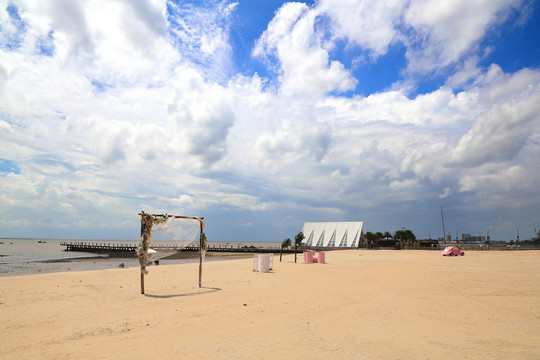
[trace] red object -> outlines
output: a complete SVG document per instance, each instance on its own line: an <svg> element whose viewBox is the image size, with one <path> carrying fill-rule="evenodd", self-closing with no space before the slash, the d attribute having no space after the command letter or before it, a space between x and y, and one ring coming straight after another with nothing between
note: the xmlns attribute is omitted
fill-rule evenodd
<svg viewBox="0 0 540 360"><path fill-rule="evenodd" d="M303 253L304 259L304 263L312 263L313 261L314 252L310 251L306 251Z"/></svg>
<svg viewBox="0 0 540 360"><path fill-rule="evenodd" d="M442 255L445 256L460 256L458 255L464 256L465 254L465 253L455 246L448 246L443 250Z"/></svg>
<svg viewBox="0 0 540 360"><path fill-rule="evenodd" d="M323 252L319 252L317 253L311 250L310 250L303 252L304 262L305 263L325 263L325 253Z"/></svg>

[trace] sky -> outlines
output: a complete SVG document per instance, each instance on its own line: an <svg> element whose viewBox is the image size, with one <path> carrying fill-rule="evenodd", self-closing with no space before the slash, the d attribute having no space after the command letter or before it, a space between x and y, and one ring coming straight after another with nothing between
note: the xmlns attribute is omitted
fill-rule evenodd
<svg viewBox="0 0 540 360"><path fill-rule="evenodd" d="M364 221L364 232L412 230L418 238L442 238L441 205L444 211L445 231L454 238L464 233L501 240L529 239L540 226L540 1L523 0L325 0L297 2L266 0L211 1L119 0L0 0L0 237L138 239L140 211L204 217L209 241L278 241L295 236L307 221Z"/></svg>

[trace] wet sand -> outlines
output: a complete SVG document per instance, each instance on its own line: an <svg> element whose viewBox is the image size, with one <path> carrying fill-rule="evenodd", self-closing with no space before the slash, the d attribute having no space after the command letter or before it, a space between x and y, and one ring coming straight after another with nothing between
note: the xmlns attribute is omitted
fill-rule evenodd
<svg viewBox="0 0 540 360"><path fill-rule="evenodd" d="M457 359L540 359L540 280L540 251L469 252L463 257L443 258L438 251L384 251L350 250L325 253L327 264L310 264L294 263L294 255L284 255L281 264L277 253L274 258L274 270L270 273L252 273L252 259L236 259L204 263L202 289L198 288L198 263L150 267L145 283L146 295L140 295L140 276L137 268L60 273L0 278L1 358L12 359L42 358L57 359L149 359Z"/></svg>

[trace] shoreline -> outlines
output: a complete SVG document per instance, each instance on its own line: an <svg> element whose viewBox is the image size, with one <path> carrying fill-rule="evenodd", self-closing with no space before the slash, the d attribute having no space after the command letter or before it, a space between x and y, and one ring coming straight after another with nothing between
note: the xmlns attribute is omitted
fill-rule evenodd
<svg viewBox="0 0 540 360"><path fill-rule="evenodd" d="M117 268L119 264L123 263L129 267L139 267L135 251L122 253L65 251L61 244L65 239L18 239L8 238L7 243L0 246L0 277L4 277L57 272L65 272L85 270L93 270ZM173 259L160 260L162 264L188 262L190 258L198 258L198 253L183 252L173 255ZM236 243L224 243L223 246L249 245L252 243L242 242ZM122 240L111 240L110 243L119 244L127 244ZM214 257L207 252L208 261L213 261ZM270 245L265 242L264 246Z"/></svg>
<svg viewBox="0 0 540 360"><path fill-rule="evenodd" d="M44 274L50 274L105 270L118 268L120 263L124 263L124 268L139 268L140 266L136 256L116 256L97 255L93 256L64 258L29 261L28 264L42 264L42 267L36 266L26 266L23 264L13 263L11 271L0 272L0 278L4 278L26 276ZM199 262L198 253L185 253L185 256L179 257L164 258L160 259L160 265L149 265L149 270L158 266L178 265ZM247 258L252 256L247 254L225 253L211 254L207 253L204 263L208 262Z"/></svg>

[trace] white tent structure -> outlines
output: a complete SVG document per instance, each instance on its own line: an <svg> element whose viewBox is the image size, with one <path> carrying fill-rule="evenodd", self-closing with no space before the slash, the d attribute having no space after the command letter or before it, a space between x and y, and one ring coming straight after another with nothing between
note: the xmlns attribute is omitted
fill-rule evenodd
<svg viewBox="0 0 540 360"><path fill-rule="evenodd" d="M302 230L305 237L304 243L306 246L319 247L330 247L353 248L359 247L363 234L363 224L362 220L357 222L305 222Z"/></svg>

